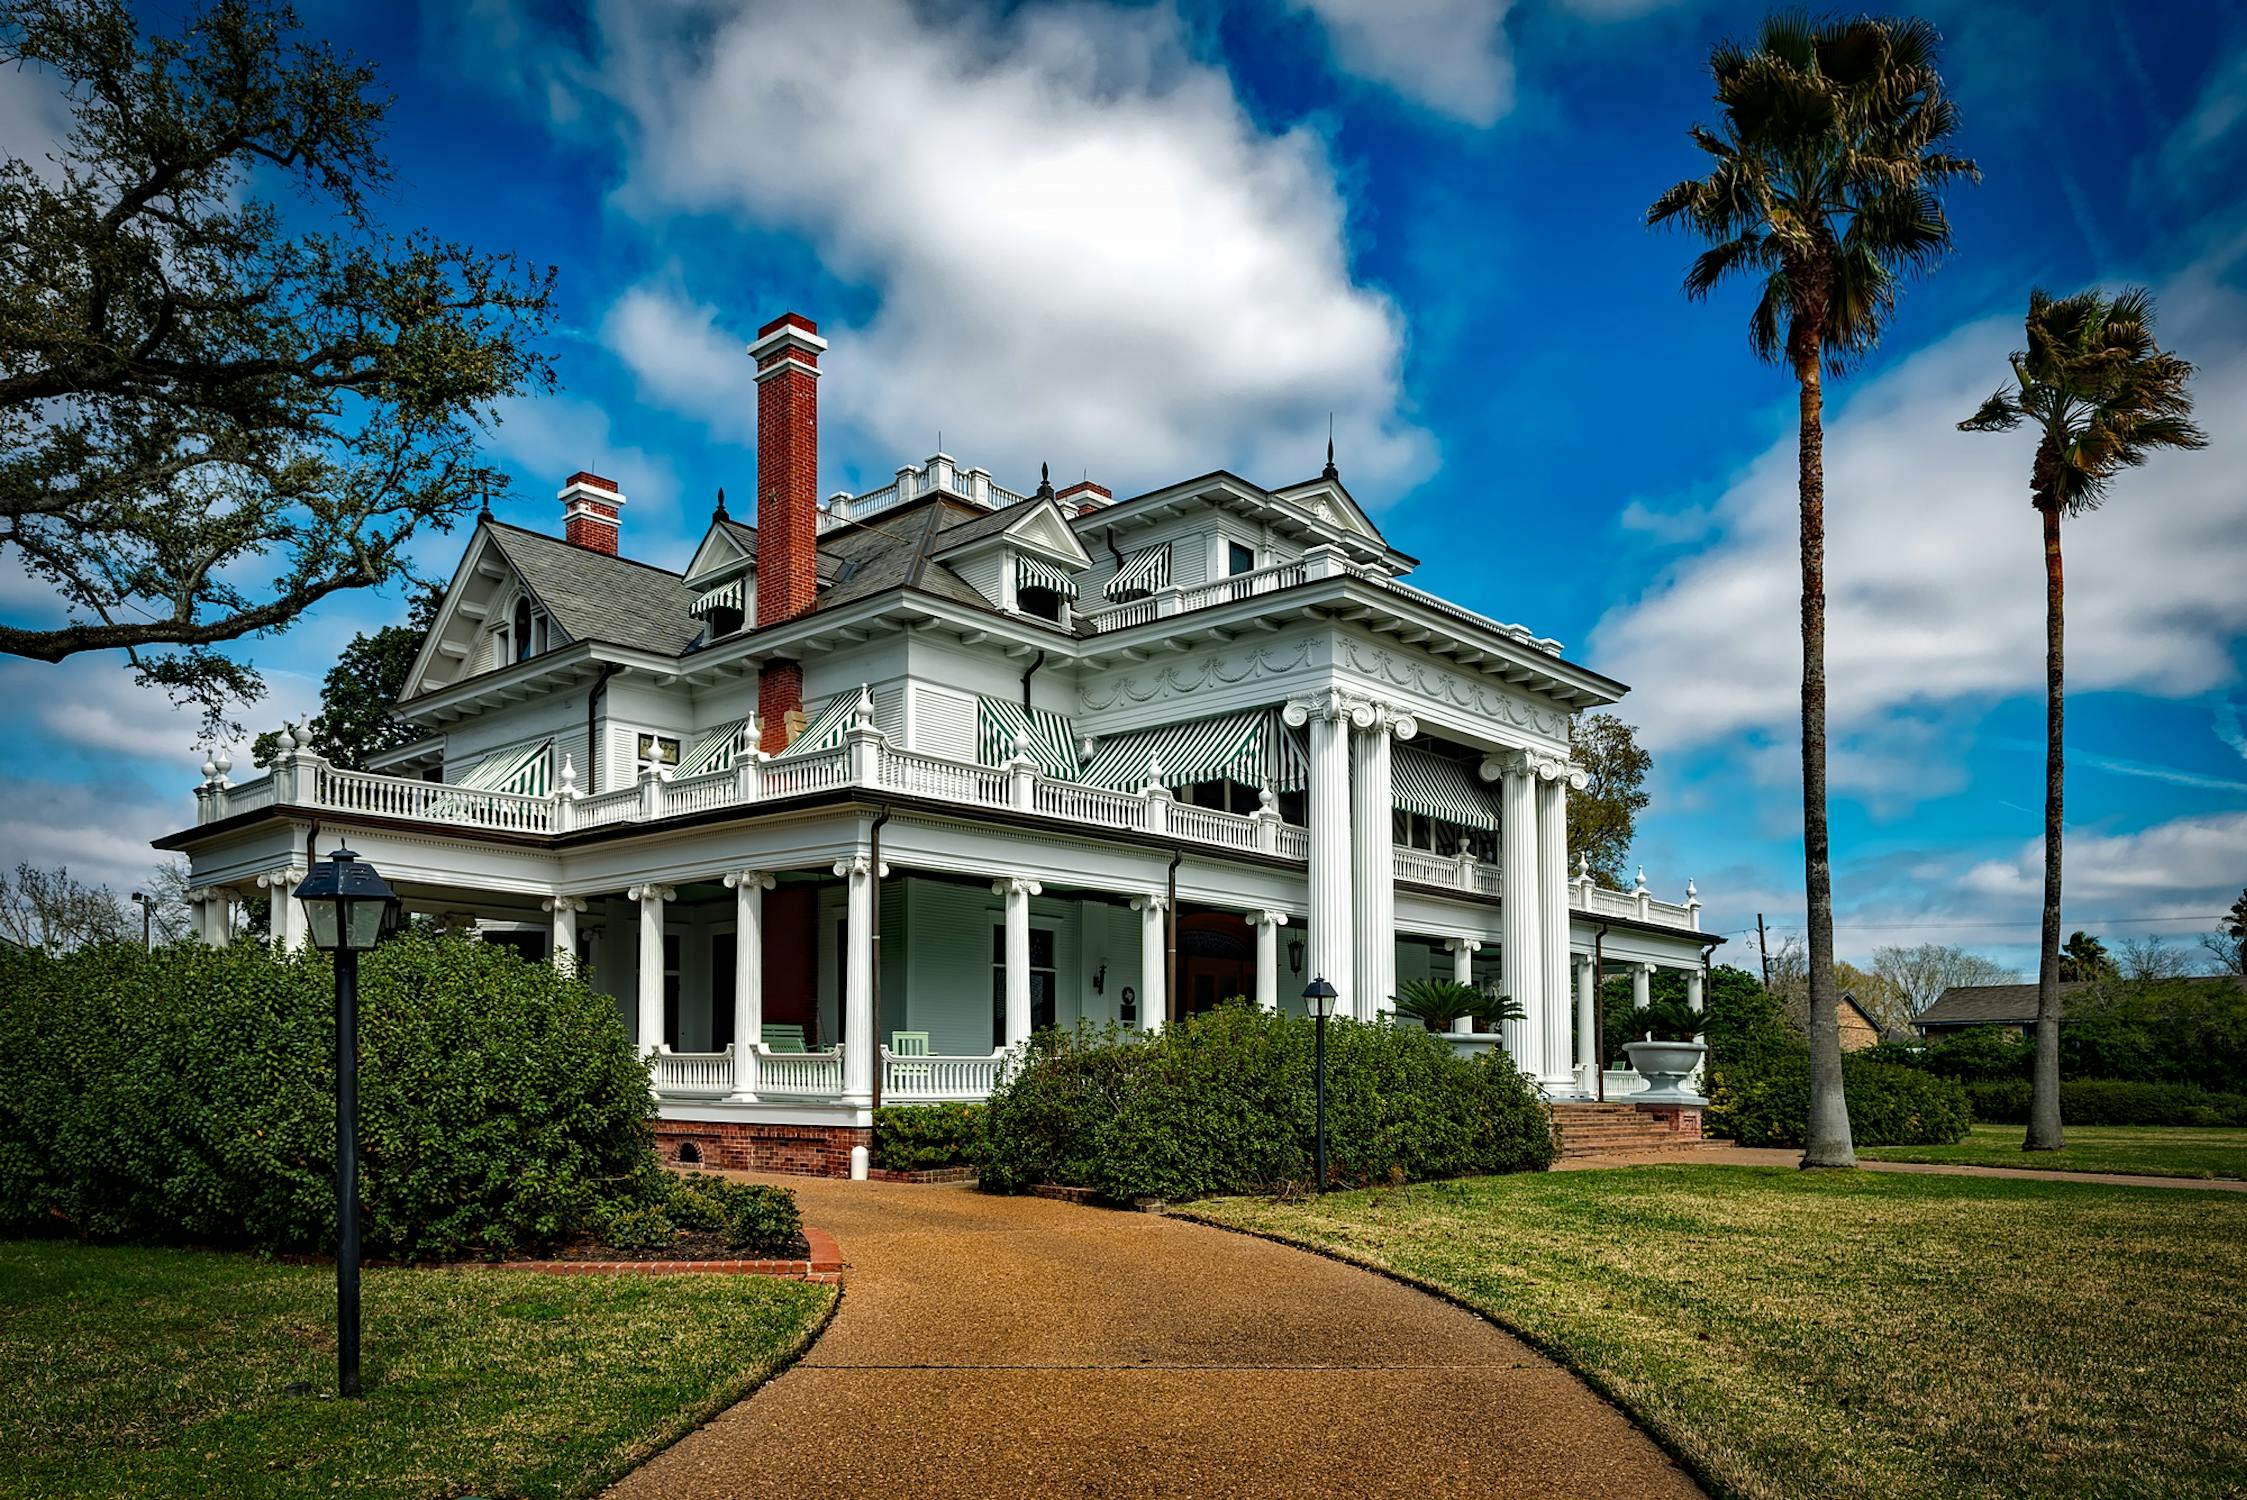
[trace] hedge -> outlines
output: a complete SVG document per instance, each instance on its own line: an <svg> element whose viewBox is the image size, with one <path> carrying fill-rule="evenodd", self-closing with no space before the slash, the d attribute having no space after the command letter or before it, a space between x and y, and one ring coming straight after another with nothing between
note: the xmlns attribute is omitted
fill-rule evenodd
<svg viewBox="0 0 2247 1500"><path fill-rule="evenodd" d="M962 1103L882 1107L874 1112L872 1159L875 1166L889 1170L912 1171L972 1164L976 1145L982 1133L985 1109L982 1105Z"/></svg>
<svg viewBox="0 0 2247 1500"><path fill-rule="evenodd" d="M2247 1095L2210 1091L2194 1085L2092 1079L2061 1081L2061 1114L2066 1125L2247 1126ZM1982 1123L2027 1124L2032 1086L2027 1080L2012 1079L1967 1084L1967 1091L1974 1118Z"/></svg>
<svg viewBox="0 0 2247 1500"><path fill-rule="evenodd" d="M275 1251L324 1251L334 1236L333 970L322 954L276 955L259 942L218 949L181 943L144 956L134 945L100 945L57 959L13 949L0 955L0 1233L68 1232L95 1239L209 1244ZM627 1038L613 1001L545 964L526 964L508 948L469 940L403 936L363 959L360 996L360 1134L364 1247L370 1256L424 1259L530 1251L587 1229L619 1203L660 1204L666 1191L652 1149L647 1068Z"/></svg>
<svg viewBox="0 0 2247 1500"><path fill-rule="evenodd" d="M1908 1067L1843 1055L1844 1088L1853 1141L1857 1146L1945 1144L1964 1139L1972 1118L1965 1090L1958 1083ZM1708 1072L1710 1104L1704 1114L1704 1127L1711 1135L1733 1139L1743 1146L1803 1146L1810 1103L1810 1064L1807 1051L1796 1050L1714 1067Z"/></svg>
<svg viewBox="0 0 2247 1500"><path fill-rule="evenodd" d="M1308 1183L1313 1171L1313 1023L1235 1002L1173 1024L1151 1037L1110 1028L1038 1033L989 1103L976 1158L986 1190L1019 1191L1044 1183L1090 1188L1115 1201L1151 1197L1174 1201ZM1423 1028L1340 1020L1327 1024L1328 1175L1331 1184L1360 1185L1545 1168L1555 1155L1545 1107L1503 1052L1468 1062Z"/></svg>

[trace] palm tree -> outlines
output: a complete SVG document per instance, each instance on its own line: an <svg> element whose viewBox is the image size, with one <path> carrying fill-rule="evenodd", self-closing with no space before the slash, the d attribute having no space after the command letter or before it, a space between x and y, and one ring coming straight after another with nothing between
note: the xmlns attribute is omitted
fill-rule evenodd
<svg viewBox="0 0 2247 1500"><path fill-rule="evenodd" d="M1787 365L1798 383L1802 681L1802 766L1813 1088L1804 1167L1854 1166L1842 1081L1833 955L1830 853L1826 806L1826 723L1822 376L1841 373L1874 347L1892 309L1901 274L1931 267L1952 243L1939 191L1954 179L1977 177L1974 164L1940 149L1956 126L1956 110L1936 69L1937 33L1922 20L1818 19L1786 12L1765 19L1752 49L1726 41L1710 54L1722 129L1693 126L1691 138L1714 162L1708 175L1672 186L1647 211L1649 224L1680 223L1709 244L1686 274L1685 291L1697 301L1730 276L1753 277L1762 289L1748 328L1755 354Z"/></svg>
<svg viewBox="0 0 2247 1500"><path fill-rule="evenodd" d="M1519 1003L1488 986L1480 986L1449 979L1416 979L1403 982L1392 1000L1397 1014L1420 1019L1429 1030L1447 1030L1464 1018L1472 1017L1495 1022L1519 1021L1526 1017Z"/></svg>
<svg viewBox="0 0 2247 1500"><path fill-rule="evenodd" d="M2013 379L1959 426L1966 431L2007 431L2026 423L2038 436L2031 470L2030 501L2040 517L2046 580L2047 747L2042 935L2032 1100L2024 1150L2058 1150L2065 1144L2059 1097L2059 1007L2064 757L2064 590L2060 522L2097 507L2114 477L2164 448L2203 448L2207 438L2190 420L2189 363L2157 348L2152 298L2143 288L2130 288L2111 298L2095 288L2057 301L2040 289L2031 292L2026 324L2027 350L2011 355Z"/></svg>

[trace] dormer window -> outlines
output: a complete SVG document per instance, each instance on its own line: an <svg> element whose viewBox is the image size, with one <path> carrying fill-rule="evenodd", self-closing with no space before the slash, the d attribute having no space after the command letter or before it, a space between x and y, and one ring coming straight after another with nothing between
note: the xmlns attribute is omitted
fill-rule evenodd
<svg viewBox="0 0 2247 1500"><path fill-rule="evenodd" d="M1064 622L1067 601L1075 599L1077 592L1075 581L1067 571L1034 557L1023 555L1016 560L1015 607L1019 612L1056 623Z"/></svg>
<svg viewBox="0 0 2247 1500"><path fill-rule="evenodd" d="M1017 604L1021 612L1048 621L1057 622L1061 619L1062 595L1050 589L1033 587L1020 587L1017 593Z"/></svg>
<svg viewBox="0 0 2247 1500"><path fill-rule="evenodd" d="M512 637L512 660L519 662L527 659L534 654L533 631L533 610L528 597L517 597L511 625Z"/></svg>
<svg viewBox="0 0 2247 1500"><path fill-rule="evenodd" d="M746 623L749 600L749 583L746 578L736 577L703 592L695 601L690 612L705 622L705 639L712 641L741 630Z"/></svg>

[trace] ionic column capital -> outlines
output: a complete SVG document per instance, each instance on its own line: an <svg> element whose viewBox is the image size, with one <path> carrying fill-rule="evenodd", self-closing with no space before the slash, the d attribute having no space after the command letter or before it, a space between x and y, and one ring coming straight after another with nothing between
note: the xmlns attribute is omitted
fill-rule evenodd
<svg viewBox="0 0 2247 1500"><path fill-rule="evenodd" d="M1457 953L1463 951L1470 954L1476 953L1485 946L1484 940L1473 938L1450 938L1445 943L1446 951Z"/></svg>
<svg viewBox="0 0 2247 1500"><path fill-rule="evenodd" d="M541 900L541 909L550 913L555 912L583 913L588 910L588 902L582 898L565 895L557 895Z"/></svg>
<svg viewBox="0 0 2247 1500"><path fill-rule="evenodd" d="M627 899L642 902L668 902L675 899L676 892L674 887L650 883L634 885L627 888L626 893Z"/></svg>
<svg viewBox="0 0 2247 1500"><path fill-rule="evenodd" d="M1246 924L1262 929L1283 927L1289 924L1289 914L1281 911L1261 910L1244 913L1243 919Z"/></svg>
<svg viewBox="0 0 2247 1500"><path fill-rule="evenodd" d="M1505 776L1524 776L1547 782L1561 781L1578 790L1589 784L1589 772L1563 757L1524 747L1495 751L1485 756L1477 771L1483 781L1496 781Z"/></svg>
<svg viewBox="0 0 2247 1500"><path fill-rule="evenodd" d="M1024 877L1005 877L992 881L992 893L1003 896L1036 896L1042 894L1042 884L1037 880Z"/></svg>
<svg viewBox="0 0 2247 1500"><path fill-rule="evenodd" d="M1146 894L1131 898L1131 910L1143 912L1160 912L1168 908L1168 899L1162 894Z"/></svg>
<svg viewBox="0 0 2247 1500"><path fill-rule="evenodd" d="M837 860L833 867L833 872L837 877L862 878L874 873L872 857L868 854L860 853ZM890 864L883 860L878 875L885 878L890 872Z"/></svg>
<svg viewBox="0 0 2247 1500"><path fill-rule="evenodd" d="M727 889L771 890L776 887L776 877L770 873L749 868L726 873L722 882Z"/></svg>

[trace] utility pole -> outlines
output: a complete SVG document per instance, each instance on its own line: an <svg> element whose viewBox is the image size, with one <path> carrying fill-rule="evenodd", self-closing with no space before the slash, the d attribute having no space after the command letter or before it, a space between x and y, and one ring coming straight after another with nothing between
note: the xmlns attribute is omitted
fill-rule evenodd
<svg viewBox="0 0 2247 1500"><path fill-rule="evenodd" d="M1757 931L1764 987L1768 993L1771 987L1770 957L1763 913L1758 912Z"/></svg>

